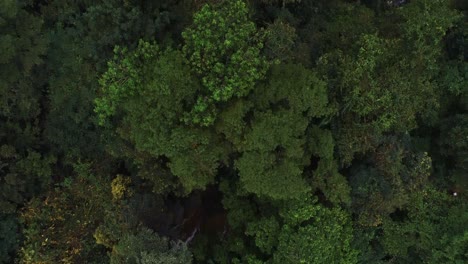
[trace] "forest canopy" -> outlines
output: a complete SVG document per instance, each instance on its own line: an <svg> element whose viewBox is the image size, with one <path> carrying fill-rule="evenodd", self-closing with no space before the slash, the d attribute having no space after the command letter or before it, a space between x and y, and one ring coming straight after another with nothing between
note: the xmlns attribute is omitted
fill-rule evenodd
<svg viewBox="0 0 468 264"><path fill-rule="evenodd" d="M145 264L218 263L222 264L371 263L468 263L468 3L463 0L152 0L2 0L0 10L0 263L78 263Z"/></svg>

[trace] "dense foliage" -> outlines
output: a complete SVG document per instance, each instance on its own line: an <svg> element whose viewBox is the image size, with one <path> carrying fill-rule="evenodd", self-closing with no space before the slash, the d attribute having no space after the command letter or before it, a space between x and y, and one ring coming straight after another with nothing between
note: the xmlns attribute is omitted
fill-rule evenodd
<svg viewBox="0 0 468 264"><path fill-rule="evenodd" d="M133 263L138 264L233 263L468 263L468 3L463 0L163 0L78 0L72 1L2 0L0 8L0 263Z"/></svg>

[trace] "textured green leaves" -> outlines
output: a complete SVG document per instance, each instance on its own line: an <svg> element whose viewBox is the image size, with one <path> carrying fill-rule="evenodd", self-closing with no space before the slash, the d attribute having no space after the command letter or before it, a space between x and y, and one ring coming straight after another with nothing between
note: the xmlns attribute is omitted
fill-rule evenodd
<svg viewBox="0 0 468 264"><path fill-rule="evenodd" d="M242 151L242 155L236 162L236 166L239 171L240 179L246 190L261 196L265 196L277 199L296 197L306 192L310 189L302 176L304 167L309 164L306 133L311 117L324 117L332 111L329 107L324 84L311 72L298 65L286 64L273 67L271 73L269 82L255 90L252 97L255 107L250 128L245 131L244 139L238 148ZM319 135L311 135L312 138Z"/></svg>
<svg viewBox="0 0 468 264"><path fill-rule="evenodd" d="M195 14L193 25L185 30L182 34L185 41L183 52L188 59L192 69L201 79L203 89L191 114L187 119L188 122L206 126L214 123L216 112L214 108L216 103L228 101L230 98L246 96L253 88L256 82L263 78L267 68L267 64L260 54L262 45L254 23L249 20L247 5L243 1L237 0L235 1L225 1L218 5L205 5L200 11Z"/></svg>
<svg viewBox="0 0 468 264"><path fill-rule="evenodd" d="M383 229L384 233L382 239L384 247L388 254L395 256L395 259L401 262L448 263L463 263L468 260L467 249L467 236L466 223L468 219L466 204L456 198L432 189L426 189L419 193L413 193L411 196L411 203L407 208L407 217L400 221L393 221L389 219L384 222Z"/></svg>
<svg viewBox="0 0 468 264"><path fill-rule="evenodd" d="M236 162L236 166L239 170L241 180L248 191L261 195L266 195L275 198L284 198L293 197L302 193L306 192L308 188L301 176L302 172L304 151L301 146L305 143L305 138L301 136L300 131L305 129L303 121L301 117L294 116L289 112L283 111L275 114L269 113L264 113L256 115L256 121L253 126L251 132L246 136L245 149L241 158Z"/></svg>
<svg viewBox="0 0 468 264"><path fill-rule="evenodd" d="M357 263L357 252L351 248L352 232L351 220L349 215L339 208L327 208L317 204L316 199L311 197L307 194L298 199L291 200L280 203L279 208L279 218L265 217L255 222L249 223L246 234L253 237L256 245L262 253L270 256L269 260L265 263Z"/></svg>
<svg viewBox="0 0 468 264"><path fill-rule="evenodd" d="M168 49L161 52L156 44L140 41L139 45L135 51L129 52L125 49L116 49L116 56L113 61L109 63L109 69L103 76L100 81L103 88L103 94L96 102L96 110L102 123L112 116L117 120L117 130L121 137L132 142L137 151L150 154L153 158L164 157L169 159L168 166L173 174L179 177L182 184L189 193L192 189L203 188L208 183L212 181L216 173L219 161L223 159L224 151L213 132L207 129L196 128L184 125L183 120L187 110L195 104L194 100L199 89L198 83L190 72L190 68L179 51Z"/></svg>

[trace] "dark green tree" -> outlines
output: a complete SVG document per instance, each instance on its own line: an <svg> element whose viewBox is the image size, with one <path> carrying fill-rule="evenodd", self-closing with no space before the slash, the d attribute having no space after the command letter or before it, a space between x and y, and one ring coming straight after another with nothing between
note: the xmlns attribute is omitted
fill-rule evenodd
<svg viewBox="0 0 468 264"><path fill-rule="evenodd" d="M468 233L466 227L468 216L465 197L458 198L431 189L427 189L422 192L412 194L411 202L407 207L407 216L400 221L390 220L385 221L383 226L384 234L382 240L386 251L393 259L399 263L413 263L417 262L432 263L465 263L468 259Z"/></svg>
<svg viewBox="0 0 468 264"><path fill-rule="evenodd" d="M252 199L241 191L232 193L237 188L224 186L220 187L225 191L224 205L228 210L228 218L234 237L228 238L223 247L232 257L234 263L357 263L357 251L351 247L352 234L353 230L350 215L338 207L328 208L317 203L317 198L310 194L306 194L298 199L284 200L280 202L272 202L262 199Z"/></svg>
<svg viewBox="0 0 468 264"><path fill-rule="evenodd" d="M192 258L191 254L188 250L186 245L182 242L177 243L171 242L148 229L143 228L135 234L126 234L113 249L110 259L110 264L187 264L192 263Z"/></svg>
<svg viewBox="0 0 468 264"><path fill-rule="evenodd" d="M273 67L269 76L269 82L257 88L251 96L254 107L250 122L252 124L246 128L241 145L236 147L241 151L241 156L236 162L236 166L239 171L240 181L246 190L261 196L266 196L279 199L295 197L307 192L310 188L303 177L303 170L310 162L310 152L307 147L308 138L307 130L311 119L324 117L330 114L333 109L329 106L324 83L318 79L314 73L299 65L287 64ZM320 135L311 135L312 140Z"/></svg>
<svg viewBox="0 0 468 264"><path fill-rule="evenodd" d="M357 263L357 252L351 247L352 235L352 228L350 218L348 214L339 208L327 208L313 203L313 200L307 200L303 203L293 200L292 204L284 206L288 209L280 210L280 214L284 220L278 239L277 249L273 256L273 263Z"/></svg>
<svg viewBox="0 0 468 264"><path fill-rule="evenodd" d="M11 214L1 214L0 223L0 263L11 263L11 261L14 257L14 254L18 248L19 241L20 237L19 232L19 225L15 215Z"/></svg>
<svg viewBox="0 0 468 264"><path fill-rule="evenodd" d="M44 80L39 72L39 66L42 66L43 58L47 48L48 42L44 35L43 21L38 15L31 11L32 6L30 1L1 1L0 6L0 48L1 52L0 65L0 224L1 228L0 239L1 248L0 253L0 263L11 263L14 251L17 247L17 230L16 209L50 183L51 171L50 164L54 163L54 158L41 151L40 136L40 126L42 110Z"/></svg>
<svg viewBox="0 0 468 264"><path fill-rule="evenodd" d="M401 143L391 138L376 149L375 153L369 158L367 163L362 163L351 168L350 179L353 212L357 215L356 224L369 227L381 225L382 221L399 208L403 208L408 205L412 193L421 191L428 182L428 179L432 169L431 165L432 161L426 152L412 152L410 148L406 147Z"/></svg>
<svg viewBox="0 0 468 264"><path fill-rule="evenodd" d="M47 35L51 42L51 46L47 53L48 99L47 107L48 111L45 126L45 137L55 153L75 158L81 156L92 158L103 157L105 141L112 141L97 123L97 119L93 112L94 106L93 101L97 97L99 89L98 78L107 70L107 61L113 57L113 49L115 45L129 46L134 48L140 38L151 40L156 38L162 42L171 42L170 37L179 35L183 25L189 22L191 5L186 1L157 1L109 0L87 1L80 0L71 2L65 1L50 1L46 3L38 4L48 27Z"/></svg>
<svg viewBox="0 0 468 264"><path fill-rule="evenodd" d="M440 94L435 81L440 69L438 62L442 54L442 41L445 34L459 17L457 12L450 8L445 1L422 1L415 1L396 11L394 15L400 18L400 23L395 24L392 29L398 33L396 37L392 35L362 34L358 42L347 50L339 48L333 52L326 54L320 58L319 69L326 72L332 98L338 102L340 108L335 127L335 135L342 164L349 164L353 158L355 153L365 153L375 148L382 134L391 131L396 133L410 131L416 128L419 120L429 124L434 122L434 117L439 106L438 98Z"/></svg>

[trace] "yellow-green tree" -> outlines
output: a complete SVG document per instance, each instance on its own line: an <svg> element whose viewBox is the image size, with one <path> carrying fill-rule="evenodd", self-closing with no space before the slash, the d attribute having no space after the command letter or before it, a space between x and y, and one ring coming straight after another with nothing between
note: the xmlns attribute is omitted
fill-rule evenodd
<svg viewBox="0 0 468 264"><path fill-rule="evenodd" d="M116 48L115 58L109 64L109 70L101 77L102 96L96 100L96 111L99 116L101 124L106 124L113 128L121 138L132 143L136 152L148 153L153 158L164 157L168 159L168 165L173 175L178 177L188 193L195 188L202 188L213 180L217 170L218 165L223 159L225 151L217 136L212 130L186 125L183 120L184 115L194 105L197 91L200 89L197 81L191 73L187 62L179 51L171 49L160 50L156 44L140 41L139 46L133 51L129 51L125 48ZM158 175L154 175L153 181L158 182ZM127 155L131 152L116 154L121 155ZM132 153L130 157L136 157Z"/></svg>
<svg viewBox="0 0 468 264"><path fill-rule="evenodd" d="M256 82L262 79L267 68L267 63L260 53L263 46L262 38L255 25L249 18L248 8L243 0L234 1L223 1L216 5L205 4L194 16L193 24L182 33L185 42L183 51L189 62L192 70L201 80L202 88L197 96L197 100L191 112L186 118L186 122L207 126L214 122L217 112L217 104L228 101L233 97L244 97L253 89Z"/></svg>

